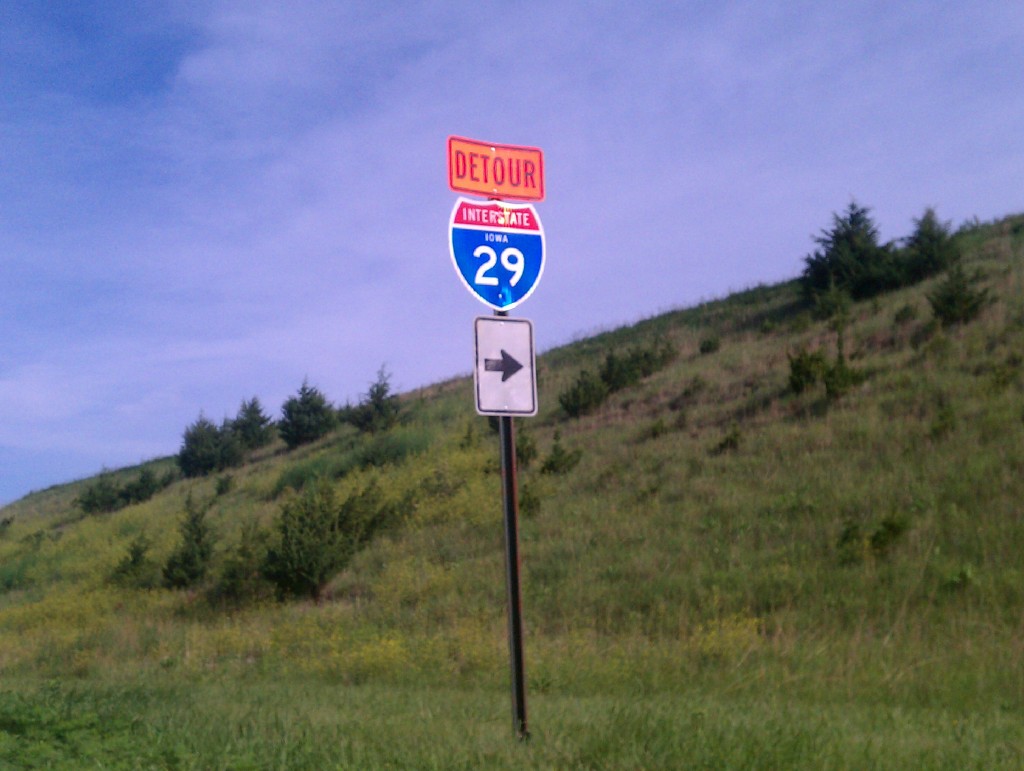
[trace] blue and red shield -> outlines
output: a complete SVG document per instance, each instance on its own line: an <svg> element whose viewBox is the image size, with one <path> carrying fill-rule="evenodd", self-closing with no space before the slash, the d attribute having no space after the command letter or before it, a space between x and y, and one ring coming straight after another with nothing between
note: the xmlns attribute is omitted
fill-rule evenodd
<svg viewBox="0 0 1024 771"><path fill-rule="evenodd" d="M534 207L529 204L515 204L499 201L480 202L461 197L456 202L451 215L449 243L452 260L458 274L468 290L482 302L495 310L509 310L520 304L533 292L543 272L545 244L543 227Z"/></svg>

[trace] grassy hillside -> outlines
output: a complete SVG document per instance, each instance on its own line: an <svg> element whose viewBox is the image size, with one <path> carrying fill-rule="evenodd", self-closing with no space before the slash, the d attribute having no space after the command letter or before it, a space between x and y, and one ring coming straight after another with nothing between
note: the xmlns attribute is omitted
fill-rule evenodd
<svg viewBox="0 0 1024 771"><path fill-rule="evenodd" d="M818 382L798 395L790 386L790 360L802 351L837 356L837 332L804 308L796 282L757 288L548 351L538 362L541 414L517 425L538 456L523 469L522 543L527 670L534 740L521 747L510 741L497 438L472 410L472 382L461 378L402 396L404 421L387 433L364 437L349 426L294 452L274 444L225 476L177 481L148 501L110 514L83 516L73 502L89 481L44 491L0 511L0 592L0 759L27 767L284 768L371 767L708 768L1017 768L1024 760L1024 215L961 232L967 267L981 270L994 301L970 324L942 329L925 299L942 277L851 305L843 352L859 377L836 399ZM251 522L270 532L282 505L317 478L328 478L343 497L377 484L395 515L327 588L325 602L279 602L267 595L228 605L213 592ZM152 568L164 563L175 547L188 496L206 505L218 541L213 573L204 586L190 591L128 588L110 580L134 541L144 535ZM678 352L671 362L579 418L567 418L558 400L584 371L599 372L608 355L666 345ZM561 474L541 471L553 454L579 452L579 463Z"/></svg>

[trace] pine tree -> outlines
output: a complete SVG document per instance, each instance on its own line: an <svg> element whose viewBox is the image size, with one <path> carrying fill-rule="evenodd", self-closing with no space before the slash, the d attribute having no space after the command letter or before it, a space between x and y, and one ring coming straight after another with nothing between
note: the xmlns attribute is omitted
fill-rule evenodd
<svg viewBox="0 0 1024 771"><path fill-rule="evenodd" d="M907 269L909 281L916 282L945 270L956 262L960 255L956 240L952 236L952 222L940 222L933 208L928 207L920 219L914 220L915 231L907 240Z"/></svg>
<svg viewBox="0 0 1024 771"><path fill-rule="evenodd" d="M232 429L245 449L252 450L262 447L269 443L273 438L272 419L265 414L258 398L254 396L250 401L243 401L236 417L232 422Z"/></svg>
<svg viewBox="0 0 1024 771"><path fill-rule="evenodd" d="M357 406L349 411L348 420L361 431L371 433L387 430L397 423L400 409L396 395L391 394L390 375L382 365L377 374L377 379L370 387L362 402Z"/></svg>
<svg viewBox="0 0 1024 771"><path fill-rule="evenodd" d="M282 407L283 417L279 425L279 433L289 449L317 440L327 434L335 426L335 414L327 400L321 392L304 380L297 395L289 398Z"/></svg>
<svg viewBox="0 0 1024 771"><path fill-rule="evenodd" d="M177 457L177 461L182 473L186 477L194 477L203 476L217 469L220 461L220 431L217 426L201 414L195 422L186 428L183 437L183 442Z"/></svg>
<svg viewBox="0 0 1024 771"><path fill-rule="evenodd" d="M843 217L833 213L833 226L814 239L820 248L805 259L805 269L801 278L803 289L808 299L813 301L816 296L834 287L847 292L855 299L863 299L900 286L904 283L901 264L888 246L878 245L879 230L868 214L870 210L851 201Z"/></svg>
<svg viewBox="0 0 1024 771"><path fill-rule="evenodd" d="M205 578L213 555L214 536L206 520L206 507L196 505L190 493L186 501L185 517L180 526L181 541L169 558L163 570L163 584L169 588L185 588L196 585Z"/></svg>
<svg viewBox="0 0 1024 771"><path fill-rule="evenodd" d="M935 287L934 291L927 296L936 318L943 327L967 323L979 315L984 306L992 300L988 288L980 288L981 275L977 272L969 276L959 260L949 268L946 278Z"/></svg>

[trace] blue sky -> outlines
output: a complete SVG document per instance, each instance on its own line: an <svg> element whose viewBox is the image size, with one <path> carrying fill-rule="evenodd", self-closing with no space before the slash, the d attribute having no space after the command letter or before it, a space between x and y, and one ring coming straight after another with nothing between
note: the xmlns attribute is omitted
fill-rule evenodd
<svg viewBox="0 0 1024 771"><path fill-rule="evenodd" d="M1024 210L1024 7L1012 2L716 3L496 2L269 2L234 0L48 3L4 0L0 19L0 504L53 484L178 451L183 429L202 412L218 421L255 394L271 413L307 379L335 402L357 401L384 363L401 391L471 371L473 317L489 311L464 290L447 256L447 222L456 195L447 189L445 142L450 134L544 149L547 199L538 206L549 244L543 282L515 314L533 319L541 351L587 333L752 286L797 276L818 232L852 199L871 208L885 240L906 236L927 205L946 220L989 219Z"/></svg>

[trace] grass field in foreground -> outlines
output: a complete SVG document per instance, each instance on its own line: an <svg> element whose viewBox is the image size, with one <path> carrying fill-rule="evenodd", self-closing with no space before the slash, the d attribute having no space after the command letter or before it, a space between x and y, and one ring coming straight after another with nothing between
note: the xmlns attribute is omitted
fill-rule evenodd
<svg viewBox="0 0 1024 771"><path fill-rule="evenodd" d="M969 711L828 699L813 701L792 698L777 684L735 695L698 686L675 693L615 693L580 696L537 694L531 700L532 739L522 744L511 738L507 693L497 690L330 685L310 680L278 682L233 679L220 681L20 685L0 691L0 767L74 769L419 769L759 769L1014 769L1024 763L1024 727L1016 714L997 707Z"/></svg>

